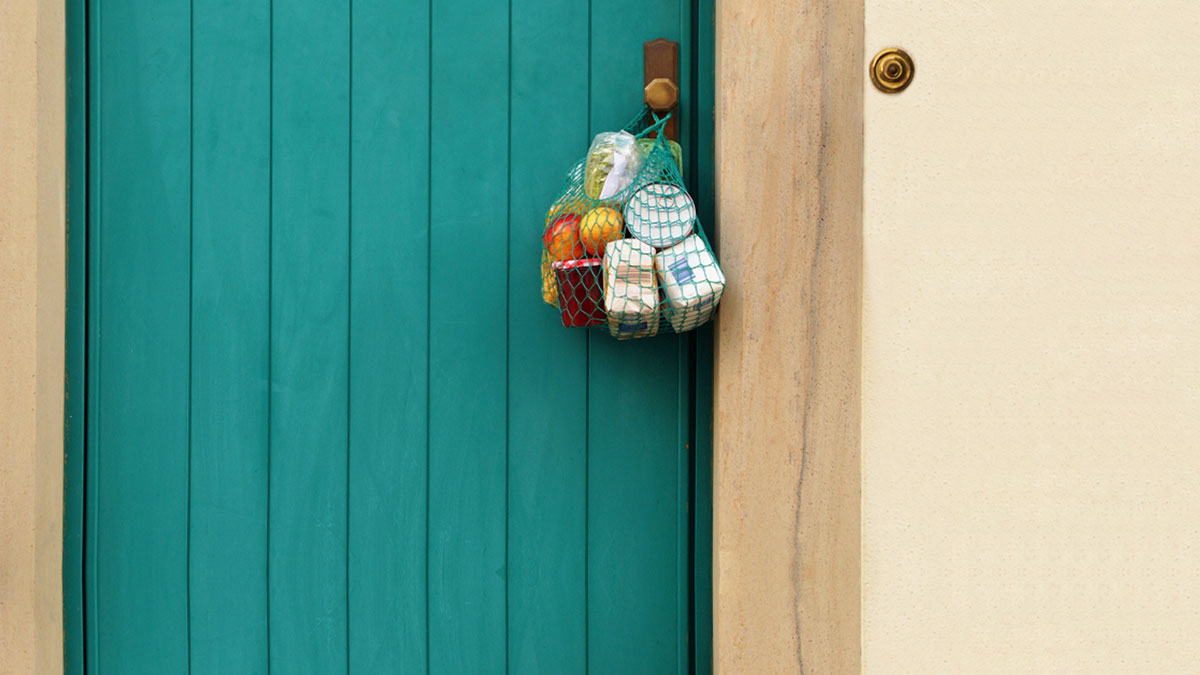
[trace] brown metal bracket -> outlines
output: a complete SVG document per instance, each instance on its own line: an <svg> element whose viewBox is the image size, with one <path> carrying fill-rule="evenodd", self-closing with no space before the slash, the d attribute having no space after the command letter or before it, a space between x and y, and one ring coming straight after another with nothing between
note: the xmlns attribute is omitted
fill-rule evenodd
<svg viewBox="0 0 1200 675"><path fill-rule="evenodd" d="M678 43L664 38L660 38L644 43L644 101L652 110L661 115L673 110L675 114L666 122L665 129L668 139L678 141L678 112L677 107L679 96L678 78L679 70L678 56L679 50Z"/></svg>

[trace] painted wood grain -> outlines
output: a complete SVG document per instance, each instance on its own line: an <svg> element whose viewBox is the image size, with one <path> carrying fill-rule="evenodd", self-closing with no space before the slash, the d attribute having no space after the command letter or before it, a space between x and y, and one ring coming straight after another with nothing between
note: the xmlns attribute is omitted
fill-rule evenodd
<svg viewBox="0 0 1200 675"><path fill-rule="evenodd" d="M74 675L83 673L87 653L84 632L85 571L87 566L84 550L87 476L85 462L87 431L85 412L88 395L87 363L88 325L87 315L88 273L89 169L88 164L88 80L86 76L88 59L88 25L85 0L70 0L63 4L65 50L60 52L65 59L62 90L65 97L65 154L59 156L65 158L65 277L65 344L63 496L63 538L62 585L63 624L62 657L64 672ZM48 51L57 50L54 41L39 42L39 48Z"/></svg>
<svg viewBox="0 0 1200 675"><path fill-rule="evenodd" d="M688 458L686 426L680 427L680 401L690 399L680 388L682 369L687 367L687 338L667 334L651 340L615 341L602 326L589 334L588 425L588 666L595 672L652 673L687 672L687 597L686 570L686 538L681 551L680 538L687 533L686 485L680 483L680 462ZM681 53L691 52L681 27L690 23L681 3L592 4L591 133L617 129L642 105L643 42L662 36L681 42Z"/></svg>
<svg viewBox="0 0 1200 675"><path fill-rule="evenodd" d="M307 0L274 4L272 22L272 125L270 491L270 664L276 671L337 673L347 671L347 580L349 215L349 6Z"/></svg>
<svg viewBox="0 0 1200 675"><path fill-rule="evenodd" d="M188 444L190 219L190 6L185 0L146 3L135 0L111 0L96 10L101 32L137 25L143 29L103 43L105 57L93 72L93 85L109 93L95 108L99 190L91 257L107 272L97 280L95 291L105 310L93 317L97 330L93 353L99 375L92 383L93 408L99 419L90 453L98 482L112 487L99 497L90 523L106 545L97 549L88 601L94 609L94 658L100 668L133 672L179 672L187 670Z"/></svg>
<svg viewBox="0 0 1200 675"><path fill-rule="evenodd" d="M429 4L358 0L352 4L351 210L349 464L349 660L352 673L423 673L427 666L426 580L428 416L429 174Z"/></svg>
<svg viewBox="0 0 1200 675"><path fill-rule="evenodd" d="M148 664L159 670L373 672L686 672L693 657L689 623L693 585L689 532L692 348L688 337L618 344L601 331L566 330L541 297L537 270L544 213L570 164L585 152L593 132L619 128L641 104L642 41L663 35L681 40L681 80L692 81L691 6L674 1L605 5L524 0L483 8L464 0L427 3L197 0L190 6L134 0L93 0L91 11L92 115L90 325L86 652L93 670ZM154 594L133 584L145 569Z"/></svg>
<svg viewBox="0 0 1200 675"><path fill-rule="evenodd" d="M506 667L506 577L507 403L509 358L505 327L507 321L509 173L509 14L507 5L476 3L470 0L441 0L433 5L431 58L430 259L429 356L431 376L429 400L430 450L429 477L429 643L431 672L503 673Z"/></svg>
<svg viewBox="0 0 1200 675"><path fill-rule="evenodd" d="M512 0L512 53L510 170L515 182L510 188L508 290L509 389L508 400L508 671L514 673L570 673L586 671L587 639L587 340L587 331L563 329L558 314L542 301L536 270L540 269L540 239L547 207L556 196L566 171L588 142L588 103L589 3L585 0Z"/></svg>
<svg viewBox="0 0 1200 675"><path fill-rule="evenodd" d="M690 489L693 495L688 507L692 522L692 637L693 659L697 673L713 671L713 570L712 562L713 540L713 419L714 341L713 324L698 328L695 335L693 464ZM715 217L714 144L714 53L715 25L710 19L714 14L714 0L699 0L695 5L694 64L690 64L696 104L685 117L684 133L691 133L694 157L685 167L689 187L697 207L697 213L719 258L718 222ZM682 63L687 66L691 59L683 59Z"/></svg>
<svg viewBox="0 0 1200 675"><path fill-rule="evenodd" d="M264 0L195 0L192 9L192 248L189 509L189 660L192 673L263 672L267 669L267 532L270 221L270 4Z"/></svg>
<svg viewBox="0 0 1200 675"><path fill-rule="evenodd" d="M760 1L717 3L716 71L717 75L716 167L720 260L730 280L717 321L715 396L715 512L716 664L719 672L857 673L860 669L859 590L859 436L861 296L862 2Z"/></svg>

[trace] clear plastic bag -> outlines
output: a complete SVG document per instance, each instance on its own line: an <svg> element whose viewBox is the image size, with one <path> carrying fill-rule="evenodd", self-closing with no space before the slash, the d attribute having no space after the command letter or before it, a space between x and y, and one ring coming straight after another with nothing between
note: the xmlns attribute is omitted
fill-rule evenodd
<svg viewBox="0 0 1200 675"><path fill-rule="evenodd" d="M642 153L639 149L635 136L625 131L618 132L604 132L596 135L588 151L584 175L584 188L588 197L594 199L606 199L618 193L632 183L642 165Z"/></svg>

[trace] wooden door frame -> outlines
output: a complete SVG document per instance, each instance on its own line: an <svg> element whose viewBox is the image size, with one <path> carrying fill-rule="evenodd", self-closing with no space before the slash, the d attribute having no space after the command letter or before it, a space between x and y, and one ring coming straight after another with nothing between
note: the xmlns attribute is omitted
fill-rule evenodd
<svg viewBox="0 0 1200 675"><path fill-rule="evenodd" d="M724 673L860 673L860 364L862 276L863 0L718 0L716 10L716 189L719 256L730 282L717 317L714 417L714 670Z"/></svg>
<svg viewBox="0 0 1200 675"><path fill-rule="evenodd" d="M62 0L8 0L0 11L0 40L5 57L0 64L0 177L0 337L0 579L4 586L0 603L0 672L51 672L62 663L63 632L62 580L63 468L63 397L66 227L63 200L66 189L64 122L65 106L64 21Z"/></svg>
<svg viewBox="0 0 1200 675"><path fill-rule="evenodd" d="M721 261L731 281L717 322L714 389L713 554L714 669L720 672L854 673L860 670L859 479L863 2L719 0L716 4L716 203ZM70 220L82 222L85 194L86 17L82 0L12 0L0 31L21 53L2 73L11 105L0 108L0 138L31 151L4 159L31 187L0 203L5 236L31 243L14 257L20 264L0 279L0 299L29 310L0 329L0 337L20 336L9 353L12 363L34 364L35 381L11 385L19 395L0 404L0 415L31 434L4 433L22 452L5 453L2 489L13 505L0 511L0 532L15 532L30 545L9 547L0 557L3 569L29 572L33 587L0 612L0 625L19 620L25 628L0 646L0 665L20 670L35 660L41 673L76 667L82 654L82 578L62 570L81 570L82 424L84 260L67 252L82 250L84 227L67 227Z"/></svg>

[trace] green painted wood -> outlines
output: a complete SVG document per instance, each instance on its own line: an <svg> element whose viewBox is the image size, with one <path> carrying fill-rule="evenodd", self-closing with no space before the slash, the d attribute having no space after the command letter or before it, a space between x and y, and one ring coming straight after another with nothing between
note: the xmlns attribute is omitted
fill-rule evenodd
<svg viewBox="0 0 1200 675"><path fill-rule="evenodd" d="M430 671L438 673L504 673L506 660L506 431L508 358L506 338L509 183L509 39L508 6L497 3L482 4L471 0L440 0L433 5L431 59L430 354L429 447L429 625Z"/></svg>
<svg viewBox="0 0 1200 675"><path fill-rule="evenodd" d="M347 573L349 222L349 6L317 0L274 3L272 20L271 357L269 526L269 634L272 671L336 673L347 670Z"/></svg>
<svg viewBox="0 0 1200 675"><path fill-rule="evenodd" d="M103 56L94 75L103 94L95 110L99 189L92 255L102 271L94 290L104 310L96 313L97 332L93 356L98 362L92 403L99 417L90 454L99 484L111 487L99 496L92 523L102 540L93 568L95 620L90 626L98 667L115 672L181 672L187 669L188 623L187 601L190 182L189 3L185 0L106 0L94 9L103 39L99 47Z"/></svg>
<svg viewBox="0 0 1200 675"><path fill-rule="evenodd" d="M86 429L85 402L87 395L86 361L87 327L86 299L87 283L87 76L87 21L85 0L68 0L65 4L66 60L67 75L66 82L66 275L64 443L64 491L62 580L64 645L63 672L69 675L82 675L85 664L84 607L84 568L85 455Z"/></svg>
<svg viewBox="0 0 1200 675"><path fill-rule="evenodd" d="M691 494L692 537L691 541L692 585L691 629L694 671L698 673L712 671L713 596L712 591L713 502L713 375L714 355L713 328L711 324L696 331L694 342L694 425ZM715 61L714 57L715 27L711 20L698 20L714 16L714 0L696 0L693 23L691 92L695 101L692 107L692 144L694 161L690 163L689 185L696 200L697 212L715 249L717 242L717 224L715 217L714 144L715 120Z"/></svg>
<svg viewBox="0 0 1200 675"><path fill-rule="evenodd" d="M694 524L691 516L695 496L691 480L694 474L696 370L696 335L694 331L678 338L678 376L675 462L677 478L675 499L677 514L675 529L677 546L675 563L677 654L678 670L694 673L692 642L693 592L692 544ZM681 97L677 110L680 116L679 137L685 140L694 139L696 130L695 39L693 14L696 2L679 4L678 25L680 48L680 82L689 83L687 96ZM694 175L697 157L695 143L690 141L687 160L688 179Z"/></svg>
<svg viewBox="0 0 1200 675"><path fill-rule="evenodd" d="M352 6L352 184L350 359L349 626L350 670L362 673L424 673L427 667L426 616L426 557L428 425L429 167L429 6L425 3L396 3L389 0L356 0Z"/></svg>
<svg viewBox="0 0 1200 675"><path fill-rule="evenodd" d="M589 370L589 434L588 573L589 673L653 673L686 672L686 590L681 590L680 570L686 570L687 550L680 550L681 533L686 532L686 485L681 483L681 454L686 453L687 437L680 434L681 364L686 364L686 337L664 336L648 341L616 342L597 329L590 337ZM642 83L642 42L654 36L681 41L681 55L691 51L680 33L682 5L671 3L629 3L592 5L591 93L593 133L620 125L640 99L639 90L628 83ZM598 420L609 419L619 401L620 425L598 424ZM687 130L685 109L680 131Z"/></svg>
<svg viewBox="0 0 1200 675"><path fill-rule="evenodd" d="M540 265L540 239L546 210L557 194L566 171L588 142L588 0L514 0L512 5L511 170L513 180L509 216L509 253L508 334L510 367L508 412L508 670L513 673L586 673L587 633L586 559L587 543L587 332L563 329L556 313L543 302L536 272Z"/></svg>
<svg viewBox="0 0 1200 675"><path fill-rule="evenodd" d="M267 672L267 539L269 322L270 318L270 0L192 0L192 260L190 516L189 596L191 673Z"/></svg>
<svg viewBox="0 0 1200 675"><path fill-rule="evenodd" d="M82 0L87 3L84 10L88 37L86 48L88 63L84 70L87 83L87 143L88 226L85 234L87 287L86 294L86 350L84 365L86 371L84 423L86 435L84 469L86 483L83 514L84 536L82 555L84 570L83 633L85 646L84 671L98 673L100 652L98 599L100 594L99 553L101 539L99 525L99 499L102 488L98 469L99 457L100 323L99 318L101 281L99 248L101 176L100 90L101 51L99 11L95 0Z"/></svg>
<svg viewBox="0 0 1200 675"><path fill-rule="evenodd" d="M692 412L693 397L706 397L705 336L619 344L600 331L565 330L540 297L537 270L543 214L569 164L585 150L593 132L619 127L640 104L641 42L662 35L680 40L685 93L681 128L693 180L711 167L711 129L691 113L712 97L701 92L703 39L697 17L711 17L711 4L521 0L487 7L465 0L320 2L91 0L90 24L87 348L87 499L82 508L86 658L93 672L182 672L249 672L681 672L708 668L704 631L689 627L689 615L701 616L708 543L688 504L711 510L706 481L705 411Z"/></svg>

